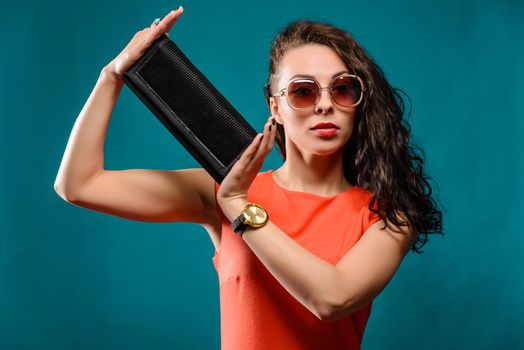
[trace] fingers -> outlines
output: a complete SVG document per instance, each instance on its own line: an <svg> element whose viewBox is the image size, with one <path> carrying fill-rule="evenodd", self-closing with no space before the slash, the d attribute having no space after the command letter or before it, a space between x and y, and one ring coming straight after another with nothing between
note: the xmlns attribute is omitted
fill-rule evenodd
<svg viewBox="0 0 524 350"><path fill-rule="evenodd" d="M255 137L250 145L248 146L239 160L242 160L248 162L252 159L256 152L261 141L263 135L264 134L260 133L255 136Z"/></svg>
<svg viewBox="0 0 524 350"><path fill-rule="evenodd" d="M253 164L262 163L267 155L269 154L273 146L276 133L276 123L274 126L272 123L272 118L270 117L266 123L264 129L262 133L257 135L248 148L244 152L241 159L247 165L253 163Z"/></svg>
<svg viewBox="0 0 524 350"><path fill-rule="evenodd" d="M182 5L176 10L172 10L162 19L157 19L148 27L135 33L133 37L119 54L112 62L112 72L118 75L122 75L130 66L136 62L158 37L172 28L175 23L183 12Z"/></svg>
<svg viewBox="0 0 524 350"><path fill-rule="evenodd" d="M262 158L262 161L270 152L273 146L276 135L276 124L277 123L273 124L273 120L274 120L272 116L270 116L264 127L263 135L264 136L259 146L255 155L255 158Z"/></svg>
<svg viewBox="0 0 524 350"><path fill-rule="evenodd" d="M182 14L184 10L182 6L178 6L180 7L176 10L176 15L175 19L168 24L167 25L166 33L171 30L171 29L178 19Z"/></svg>
<svg viewBox="0 0 524 350"><path fill-rule="evenodd" d="M273 146L276 134L276 124L272 123L273 119L271 116L266 123L263 132L256 135L252 142L246 149L238 161L238 166L241 166L244 170L248 172L254 168L260 169L266 157L270 152Z"/></svg>
<svg viewBox="0 0 524 350"><path fill-rule="evenodd" d="M150 26L150 28L153 28L157 26L161 20L162 19L158 18L154 20Z"/></svg>
<svg viewBox="0 0 524 350"><path fill-rule="evenodd" d="M183 8L184 7L180 6L177 10L173 10L171 11L161 20L153 31L153 35L157 37L164 33L168 32L173 26L183 13Z"/></svg>
<svg viewBox="0 0 524 350"><path fill-rule="evenodd" d="M168 13L164 18L159 21L155 20L150 27L145 29L148 33L144 39L144 43L145 47L149 47L154 41L164 33L168 36L167 32L171 29L183 12L183 7L179 6L178 10L173 10Z"/></svg>

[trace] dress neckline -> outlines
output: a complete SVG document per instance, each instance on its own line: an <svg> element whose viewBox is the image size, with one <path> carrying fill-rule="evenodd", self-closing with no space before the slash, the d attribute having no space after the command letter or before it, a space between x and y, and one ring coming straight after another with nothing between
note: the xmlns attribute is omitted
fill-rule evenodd
<svg viewBox="0 0 524 350"><path fill-rule="evenodd" d="M354 185L348 189L344 191L334 195L330 196L324 196L308 192L290 190L284 187L277 182L274 177L273 172L274 174L274 169L270 169L268 172L272 182L279 188L285 192L300 195L308 196L313 198L317 198L325 200L330 200L336 198L341 195L352 192L352 191L358 187L358 186Z"/></svg>

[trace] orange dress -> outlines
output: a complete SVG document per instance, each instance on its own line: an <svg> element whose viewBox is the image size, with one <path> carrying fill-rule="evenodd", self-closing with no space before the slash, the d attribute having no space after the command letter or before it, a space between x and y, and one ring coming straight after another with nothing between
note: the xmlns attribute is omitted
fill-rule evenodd
<svg viewBox="0 0 524 350"><path fill-rule="evenodd" d="M232 230L230 222L217 205L222 222L222 234L219 248L212 258L219 279L221 324L221 350L266 350L345 349L358 350L360 346L371 309L371 303L358 311L342 319L330 322L320 320L299 302L280 284L260 261L240 236ZM325 197L310 193L287 190L276 183L273 177L273 170L258 173L248 191L248 200L262 205L268 213L270 219L277 227L310 252L330 263L335 265L358 240L369 226L381 219L367 208L372 194L363 188L355 186L335 196ZM215 181L215 195L220 185Z"/></svg>

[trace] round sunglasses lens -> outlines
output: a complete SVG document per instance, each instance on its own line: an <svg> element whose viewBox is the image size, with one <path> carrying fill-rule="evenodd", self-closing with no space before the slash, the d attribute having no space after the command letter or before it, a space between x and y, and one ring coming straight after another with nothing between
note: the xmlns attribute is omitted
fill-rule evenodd
<svg viewBox="0 0 524 350"><path fill-rule="evenodd" d="M288 98L291 105L297 108L305 108L314 105L318 97L318 88L317 84L313 81L309 80L297 80L292 82L291 82L288 88Z"/></svg>
<svg viewBox="0 0 524 350"><path fill-rule="evenodd" d="M353 106L358 103L361 97L362 92L360 83L358 79L354 77L345 76L337 79L332 83L331 89L331 93L334 101L338 104L344 106Z"/></svg>

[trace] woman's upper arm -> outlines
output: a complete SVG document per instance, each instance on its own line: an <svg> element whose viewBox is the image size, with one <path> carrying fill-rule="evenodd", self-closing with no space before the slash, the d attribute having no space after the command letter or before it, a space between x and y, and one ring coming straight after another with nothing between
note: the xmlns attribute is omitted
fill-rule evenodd
<svg viewBox="0 0 524 350"><path fill-rule="evenodd" d="M215 189L215 180L202 168L195 168L191 169L171 170L152 170L140 169L118 170L104 170L66 200L76 205L118 217L140 221L157 222L192 222L205 224L212 221L216 218Z"/></svg>

